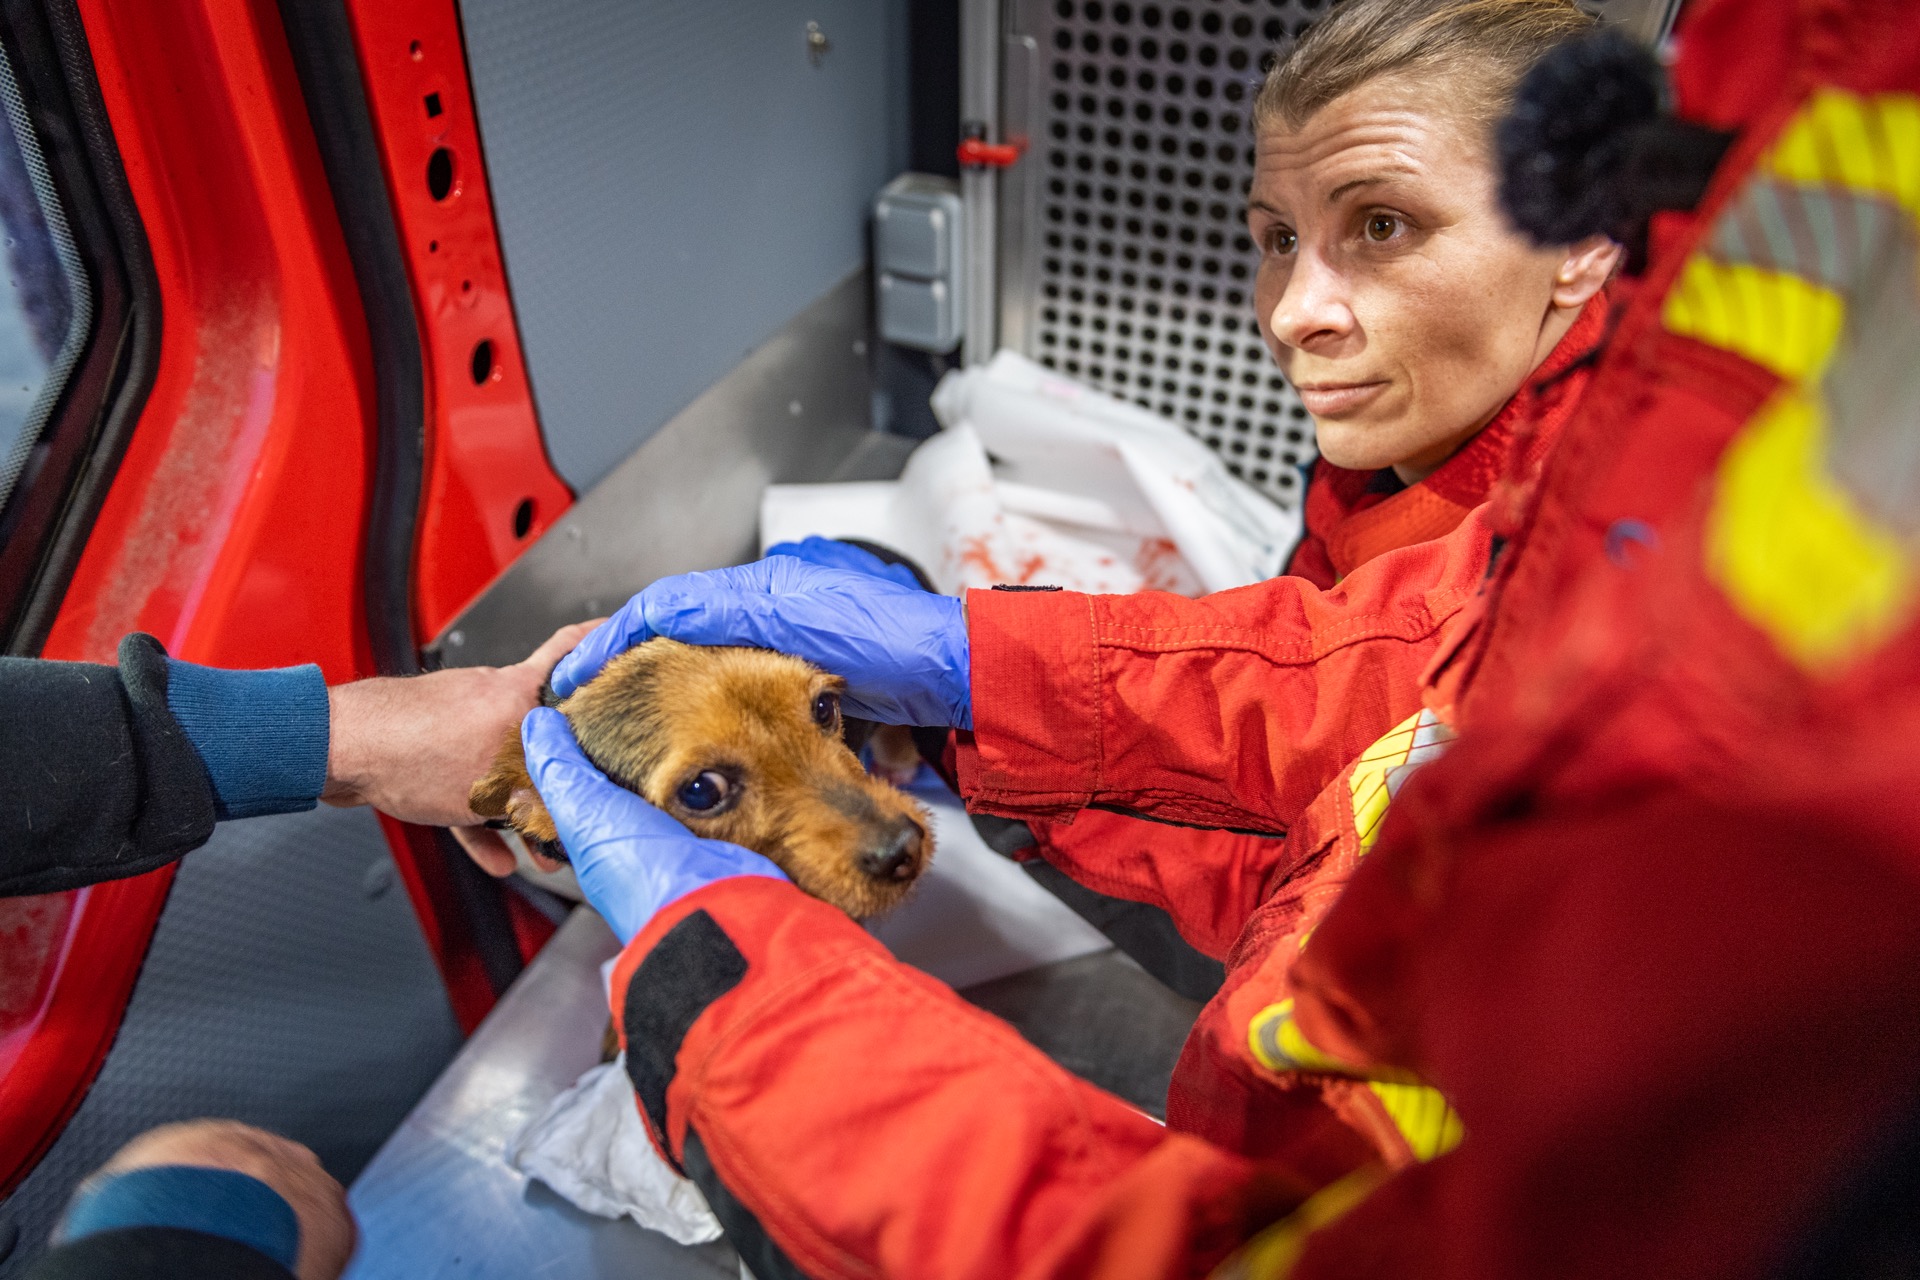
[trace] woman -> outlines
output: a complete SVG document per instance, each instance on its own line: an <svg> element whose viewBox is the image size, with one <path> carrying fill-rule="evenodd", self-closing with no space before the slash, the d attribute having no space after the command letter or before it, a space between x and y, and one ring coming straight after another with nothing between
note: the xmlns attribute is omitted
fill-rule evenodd
<svg viewBox="0 0 1920 1280"><path fill-rule="evenodd" d="M1605 332L1605 286L1621 252L1605 239L1541 250L1509 228L1497 204L1489 137L1507 72L1494 50L1505 41L1535 49L1584 29L1586 20L1562 3L1531 3L1347 6L1311 31L1273 71L1256 105L1257 161L1249 202L1250 234L1262 253L1254 294L1262 335L1313 417L1320 453L1305 500L1306 533L1288 572L1326 590L1388 552L1445 537L1490 496L1511 461L1517 475L1531 474L1585 386L1585 358ZM1299 809L1359 750L1418 709L1416 685L1435 631L1388 659L1369 654L1361 683L1332 707L1325 749L1299 741L1292 795L1267 836L1181 829L1109 812L1083 812L1071 823L1033 823L1034 852L1079 884L1146 909L1099 902L1091 912L1140 963L1182 993L1206 1000L1220 984L1223 962L1288 856L1275 837L1296 825ZM1434 110L1439 85L1462 91L1451 110ZM1422 572L1411 563L1388 577Z"/></svg>
<svg viewBox="0 0 1920 1280"><path fill-rule="evenodd" d="M1163 828L1118 818L1137 845L1048 850L1076 875L1158 895L1188 934L1232 955L1226 985L1206 1008L1177 1070L1165 1130L1060 1071L999 1024L893 960L848 921L671 822L592 772L552 712L528 718L528 756L589 895L630 945L613 980L636 1090L657 1142L702 1184L757 1273L1186 1274L1203 1267L1308 1194L1368 1165L1434 1155L1459 1134L1441 1099L1414 1081L1353 1079L1288 1021L1290 965L1367 839L1403 765L1416 764L1445 732L1421 720L1420 675L1486 571L1493 546L1486 501L1505 463L1522 479L1571 401L1617 251L1600 241L1542 252L1508 232L1496 209L1486 133L1528 67L1591 21L1556 0L1349 0L1277 67L1262 95L1250 219L1262 256L1257 296L1263 333L1316 419L1324 460L1299 575L1205 598L983 591L959 602L787 557L654 583L561 663L552 684L566 693L620 648L653 634L798 651L849 678L848 710L880 720L959 727L958 780L970 808L1028 821L1074 818L1074 840L1105 805L1191 826L1255 829L1269 838L1235 843L1206 832L1173 857ZM1554 383L1540 399L1519 393L1532 374Z"/></svg>

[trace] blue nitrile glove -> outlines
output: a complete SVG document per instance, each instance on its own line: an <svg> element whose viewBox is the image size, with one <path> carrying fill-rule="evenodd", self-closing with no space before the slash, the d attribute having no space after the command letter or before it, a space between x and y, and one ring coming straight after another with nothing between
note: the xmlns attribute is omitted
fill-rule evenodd
<svg viewBox="0 0 1920 1280"><path fill-rule="evenodd" d="M778 555L745 565L660 579L639 593L590 634L555 668L549 683L563 697L593 677L613 656L651 637L664 636L692 644L761 647L799 656L847 680L846 713L883 723L970 729L969 647L961 600L860 573L816 565L791 555Z"/></svg>
<svg viewBox="0 0 1920 1280"><path fill-rule="evenodd" d="M765 556L789 555L819 566L843 569L885 579L914 589L923 589L912 568L903 563L889 563L864 548L844 541L811 535L799 541L785 541L769 547Z"/></svg>
<svg viewBox="0 0 1920 1280"><path fill-rule="evenodd" d="M690 892L722 879L746 875L788 878L771 860L737 845L695 837L685 826L639 796L609 781L580 750L564 715L553 708L536 708L523 720L522 735L528 772L543 803L553 818L583 894L625 945L661 909Z"/></svg>

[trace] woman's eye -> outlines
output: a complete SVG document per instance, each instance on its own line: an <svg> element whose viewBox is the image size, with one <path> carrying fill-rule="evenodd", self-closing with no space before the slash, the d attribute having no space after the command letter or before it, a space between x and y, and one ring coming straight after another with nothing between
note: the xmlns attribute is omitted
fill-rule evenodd
<svg viewBox="0 0 1920 1280"><path fill-rule="evenodd" d="M1268 251L1280 254L1292 253L1297 246L1297 235L1294 231L1284 228L1275 228L1267 237Z"/></svg>
<svg viewBox="0 0 1920 1280"><path fill-rule="evenodd" d="M725 776L715 771L708 770L701 773L681 786L677 794L680 803L689 810L704 811L712 809L725 798L730 785Z"/></svg>
<svg viewBox="0 0 1920 1280"><path fill-rule="evenodd" d="M1365 230L1369 239L1376 242L1384 242L1391 239L1400 226L1400 220L1392 215L1376 212L1368 217Z"/></svg>
<svg viewBox="0 0 1920 1280"><path fill-rule="evenodd" d="M823 729L832 729L837 726L839 717L839 698L835 693L823 692L815 698L812 708L812 715L815 723Z"/></svg>

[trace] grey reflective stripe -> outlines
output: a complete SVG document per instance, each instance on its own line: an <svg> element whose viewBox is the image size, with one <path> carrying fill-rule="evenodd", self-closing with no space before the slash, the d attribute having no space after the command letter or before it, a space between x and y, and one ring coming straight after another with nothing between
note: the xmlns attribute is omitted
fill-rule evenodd
<svg viewBox="0 0 1920 1280"><path fill-rule="evenodd" d="M1861 272L1885 251L1887 239L1909 221L1907 213L1889 198L1833 187L1756 178L1726 207L1708 239L1708 254L1723 262L1756 266L1793 274L1838 292L1851 292L1859 283Z"/></svg>
<svg viewBox="0 0 1920 1280"><path fill-rule="evenodd" d="M1412 747L1406 760L1386 773L1384 783L1390 799L1395 798L1413 774L1422 767L1443 755L1457 736L1453 729L1439 720L1431 711L1423 710L1416 726Z"/></svg>
<svg viewBox="0 0 1920 1280"><path fill-rule="evenodd" d="M1259 1021L1256 1032L1260 1047L1274 1070L1301 1070L1301 1064L1281 1048L1279 1040L1280 1028L1292 1021L1289 1016L1265 1017Z"/></svg>

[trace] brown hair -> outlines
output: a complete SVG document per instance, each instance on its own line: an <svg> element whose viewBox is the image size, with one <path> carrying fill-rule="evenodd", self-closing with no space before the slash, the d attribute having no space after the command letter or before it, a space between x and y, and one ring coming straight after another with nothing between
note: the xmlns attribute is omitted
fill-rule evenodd
<svg viewBox="0 0 1920 1280"><path fill-rule="evenodd" d="M1365 83L1385 76L1423 73L1471 88L1448 98L1448 105L1489 123L1506 111L1520 78L1551 49L1592 30L1598 21L1567 0L1348 0L1300 38L1277 61L1257 97L1253 114L1256 127L1279 126L1295 130L1327 104Z"/></svg>

